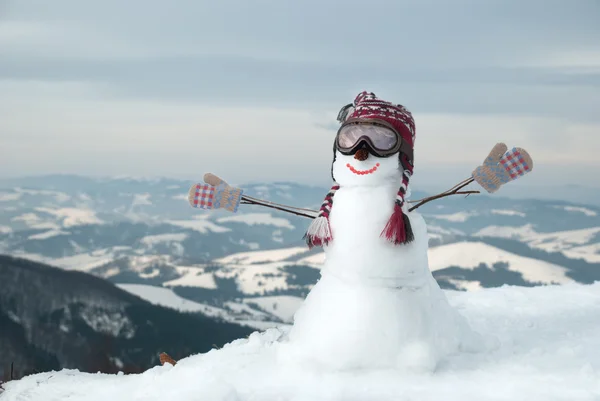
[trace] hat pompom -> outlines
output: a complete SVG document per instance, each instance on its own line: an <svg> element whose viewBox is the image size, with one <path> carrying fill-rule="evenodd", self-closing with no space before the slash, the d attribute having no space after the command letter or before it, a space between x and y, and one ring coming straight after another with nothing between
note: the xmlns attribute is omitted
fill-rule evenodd
<svg viewBox="0 0 600 401"><path fill-rule="evenodd" d="M401 206L397 202L394 207L394 211L387 224L382 232L382 236L384 236L390 241L397 245L400 244L408 244L414 240L414 236L409 218L402 210Z"/></svg>
<svg viewBox="0 0 600 401"><path fill-rule="evenodd" d="M355 97L354 101L354 105L358 105L360 103L364 101L368 101L377 100L377 96L372 92L366 91L362 91Z"/></svg>

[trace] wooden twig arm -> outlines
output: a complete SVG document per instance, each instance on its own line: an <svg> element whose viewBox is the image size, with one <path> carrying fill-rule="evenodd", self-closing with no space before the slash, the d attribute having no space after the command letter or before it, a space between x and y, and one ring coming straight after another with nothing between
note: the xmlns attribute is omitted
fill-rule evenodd
<svg viewBox="0 0 600 401"><path fill-rule="evenodd" d="M447 196L463 194L467 196L471 194L481 193L478 191L460 191L460 190L475 181L472 177L461 182L450 189L437 195L425 198L421 200L415 201L416 205L409 208L409 211L412 211L425 204L431 201L442 198Z"/></svg>
<svg viewBox="0 0 600 401"><path fill-rule="evenodd" d="M280 204L270 201L243 195L242 197L241 204L257 205L285 212L296 215L313 219L317 217L319 211ZM418 200L407 202L410 204L415 204L407 210L412 211L429 202L449 196L458 195L463 195L467 196L471 194L477 194L481 192L475 190L469 191L460 191L475 180L471 177L465 180L464 180L445 192ZM224 182L220 178L211 174L207 174L205 177L205 182L212 184L216 184L219 182Z"/></svg>
<svg viewBox="0 0 600 401"><path fill-rule="evenodd" d="M479 194L480 192L481 191L460 191L449 193L444 193L436 195L431 197L425 198L417 203L416 205L409 208L409 211L412 211L425 204L431 201L445 197L455 195L465 195L467 196L471 194Z"/></svg>

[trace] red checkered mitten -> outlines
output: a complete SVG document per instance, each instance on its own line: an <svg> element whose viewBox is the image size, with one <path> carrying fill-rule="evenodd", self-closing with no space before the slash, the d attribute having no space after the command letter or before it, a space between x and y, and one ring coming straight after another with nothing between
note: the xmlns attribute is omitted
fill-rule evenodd
<svg viewBox="0 0 600 401"><path fill-rule="evenodd" d="M237 212L243 193L242 189L229 186L225 181L214 175L209 173L204 176L204 180L207 184L195 184L190 189L188 199L191 206L204 209L217 209L222 208L233 212Z"/></svg>
<svg viewBox="0 0 600 401"><path fill-rule="evenodd" d="M507 151L507 146L503 143L497 143L494 147L482 165L478 167L473 171L472 175L476 182L484 188L489 193L495 193L502 185L515 180L531 171L533 167L533 162L531 157L524 149L515 147Z"/></svg>

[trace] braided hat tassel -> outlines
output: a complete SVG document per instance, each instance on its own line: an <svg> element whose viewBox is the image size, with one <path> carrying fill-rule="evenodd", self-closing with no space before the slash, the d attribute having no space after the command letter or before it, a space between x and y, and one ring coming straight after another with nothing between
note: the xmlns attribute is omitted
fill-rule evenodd
<svg viewBox="0 0 600 401"><path fill-rule="evenodd" d="M401 155L400 158L401 164L404 168L401 186L398 191L395 200L394 211L383 231L381 235L386 237L390 241L397 245L400 244L407 244L415 240L409 217L402 211L405 201L404 197L406 193L411 175L413 170L410 161L405 155Z"/></svg>
<svg viewBox="0 0 600 401"><path fill-rule="evenodd" d="M311 224L304 236L309 249L311 249L316 246L320 246L327 245L333 239L329 221L329 216L333 202L333 197L335 193L339 188L339 185L334 185L326 196L322 204L318 215Z"/></svg>

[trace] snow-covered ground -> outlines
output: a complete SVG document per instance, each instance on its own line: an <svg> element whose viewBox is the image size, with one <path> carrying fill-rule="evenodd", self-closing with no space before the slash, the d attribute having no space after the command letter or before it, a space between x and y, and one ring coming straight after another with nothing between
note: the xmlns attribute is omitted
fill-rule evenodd
<svg viewBox="0 0 600 401"><path fill-rule="evenodd" d="M502 209L494 209L490 211L492 214L510 216L515 216L524 217L527 215L524 213L519 211Z"/></svg>
<svg viewBox="0 0 600 401"><path fill-rule="evenodd" d="M217 222L220 223L232 222L243 223L250 225L271 225L277 227L290 229L294 229L294 227L289 220L279 217L275 217L269 213L247 213L238 215L225 217L217 219Z"/></svg>
<svg viewBox="0 0 600 401"><path fill-rule="evenodd" d="M122 246L100 249L90 252L84 252L70 256L59 258L53 258L31 253L23 252L13 252L14 256L32 260L69 270L76 270L88 272L90 270L113 261L131 249L130 247ZM78 244L72 244L75 248Z"/></svg>
<svg viewBox="0 0 600 401"><path fill-rule="evenodd" d="M217 287L213 274L209 273L203 273L203 271L197 267L183 267L177 266L176 270L181 276L178 278L164 283L163 285L168 287L172 286L197 287L211 289L216 289Z"/></svg>
<svg viewBox="0 0 600 401"><path fill-rule="evenodd" d="M476 213L462 212L457 212L457 213L445 215L428 215L428 217L441 220L445 220L451 222L464 222L468 220L470 218L477 215Z"/></svg>
<svg viewBox="0 0 600 401"><path fill-rule="evenodd" d="M210 232L221 233L231 231L229 228L217 225L212 222L205 219L196 219L192 220L171 220L166 222L172 225L197 231L203 234Z"/></svg>
<svg viewBox="0 0 600 401"><path fill-rule="evenodd" d="M567 270L563 267L539 260L523 257L500 249L481 242L458 242L456 243L430 248L428 253L429 266L432 272L452 266L459 266L465 269L474 269L482 263L492 267L495 263L502 262L508 263L508 269L522 274L524 279L531 282L548 284L555 283L564 283L573 281L565 275Z"/></svg>
<svg viewBox="0 0 600 401"><path fill-rule="evenodd" d="M61 208L55 209L44 207L38 207L34 209L39 212L49 214L57 218L62 221L62 225L67 228L76 226L94 224L103 224L104 222L97 217L95 212L92 210L77 208Z"/></svg>
<svg viewBox="0 0 600 401"><path fill-rule="evenodd" d="M593 244L579 247L574 247L568 250L562 251L568 258L582 259L590 263L600 263L600 243Z"/></svg>
<svg viewBox="0 0 600 401"><path fill-rule="evenodd" d="M569 212L583 213L585 215L589 217L592 217L597 216L597 212L594 211L587 208L582 207L568 206L556 206L556 208L561 208L566 211Z"/></svg>
<svg viewBox="0 0 600 401"><path fill-rule="evenodd" d="M191 301L178 296L171 289L141 284L117 284L118 287L152 303L184 312L202 312L204 315L222 317L226 315L226 312L219 308Z"/></svg>
<svg viewBox="0 0 600 401"><path fill-rule="evenodd" d="M237 253L215 260L215 262L223 264L234 264L246 265L259 263L283 261L295 255L307 252L307 247L294 247L292 248L287 248L264 251L260 251Z"/></svg>
<svg viewBox="0 0 600 401"><path fill-rule="evenodd" d="M595 237L600 233L600 227L595 227L576 230L563 231L548 233L538 233L530 223L520 227L502 226L488 226L474 234L476 236L487 237L510 238L519 240L526 243L531 247L543 250L547 252L561 252L566 256L570 258L580 258L585 260L590 263L595 263L600 260L597 250L597 243L593 242Z"/></svg>
<svg viewBox="0 0 600 401"><path fill-rule="evenodd" d="M158 366L141 374L129 375L87 374L72 370L36 374L5 385L6 391L2 396L2 401L41 400L101 401L158 400L192 401L277 400L311 401L326 400L411 400L420 401L549 400L590 401L600 399L600 283L587 286L576 284L528 288L518 287L505 287L474 292L446 292L451 304L467 318L473 328L484 335L497 337L499 346L477 354L458 354L443 360L434 373L421 373L393 370L369 371L323 371L284 356L285 329L271 329L234 342L221 349L183 359L175 366Z"/></svg>
<svg viewBox="0 0 600 401"><path fill-rule="evenodd" d="M118 287L139 297L153 304L185 312L200 313L208 316L222 319L229 322L234 322L241 325L248 326L254 329L265 329L273 327L277 325L273 320L271 315L253 309L244 303L228 302L224 305L226 309L216 307L188 300L177 295L171 289L142 284L117 284ZM265 297L252 299L256 303L262 303L266 311L279 318L280 315L289 318L285 321L291 321L291 317L296 310L289 307L294 303L293 297Z"/></svg>
<svg viewBox="0 0 600 401"><path fill-rule="evenodd" d="M152 235L146 236L140 239L140 242L145 245L151 247L157 244L162 243L181 242L188 238L188 233L170 233L168 234Z"/></svg>
<svg viewBox="0 0 600 401"><path fill-rule="evenodd" d="M261 309L277 317L283 321L292 323L294 314L303 302L302 298L294 296L283 295L281 296L269 296L243 299L245 304L256 304Z"/></svg>
<svg viewBox="0 0 600 401"><path fill-rule="evenodd" d="M42 240L50 238L61 235L67 235L71 234L69 232L56 229L54 229L38 234L31 235L27 238L30 240L36 239L38 240Z"/></svg>
<svg viewBox="0 0 600 401"><path fill-rule="evenodd" d="M248 265L242 264L238 265L234 264L228 265L228 270L219 271L218 276L225 278L235 279L239 290L245 294L252 295L260 295L270 291L289 287L286 276L282 274L281 270L290 263L282 262L275 262L271 263L265 263L258 265Z"/></svg>

